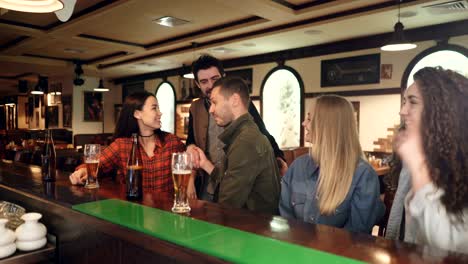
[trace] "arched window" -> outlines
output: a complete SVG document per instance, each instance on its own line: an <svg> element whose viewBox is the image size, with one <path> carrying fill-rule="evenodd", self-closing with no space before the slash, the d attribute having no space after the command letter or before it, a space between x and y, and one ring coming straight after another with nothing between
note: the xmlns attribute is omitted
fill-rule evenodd
<svg viewBox="0 0 468 264"><path fill-rule="evenodd" d="M175 133L175 108L176 98L174 89L172 84L164 80L157 88L155 93L158 101L160 110L162 114L161 121L161 130L172 133Z"/></svg>
<svg viewBox="0 0 468 264"><path fill-rule="evenodd" d="M403 90L414 82L413 76L416 72L422 68L427 67L431 67L440 66L444 68L456 71L467 77L468 77L468 51L466 48L459 46L446 44L442 44L428 49L422 52L413 59L405 71L402 81Z"/></svg>
<svg viewBox="0 0 468 264"><path fill-rule="evenodd" d="M277 142L280 148L299 147L301 144L303 136L303 131L301 127L301 123L303 118L302 108L303 102L303 83L298 73L293 68L285 66L278 66L270 71L265 78L261 87L262 115L267 129Z"/></svg>

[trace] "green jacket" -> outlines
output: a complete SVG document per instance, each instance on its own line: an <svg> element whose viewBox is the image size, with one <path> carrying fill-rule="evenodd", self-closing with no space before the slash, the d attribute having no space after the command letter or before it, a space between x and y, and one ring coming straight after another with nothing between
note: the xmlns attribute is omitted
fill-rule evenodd
<svg viewBox="0 0 468 264"><path fill-rule="evenodd" d="M216 186L215 200L222 204L237 208L245 208L252 211L274 214L277 214L280 191L280 174L273 150L268 140L259 130L250 114L246 113L235 120L229 125L219 137L225 144L226 159L224 165L225 170L216 167L212 172L210 176L213 186Z"/></svg>

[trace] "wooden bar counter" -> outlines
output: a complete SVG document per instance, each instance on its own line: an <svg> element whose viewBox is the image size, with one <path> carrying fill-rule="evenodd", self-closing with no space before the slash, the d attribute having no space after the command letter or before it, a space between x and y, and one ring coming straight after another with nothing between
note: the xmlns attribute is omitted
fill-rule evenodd
<svg viewBox="0 0 468 264"><path fill-rule="evenodd" d="M68 180L68 173L58 172L56 183L42 183L39 167L18 163L0 162L0 199L12 202L22 206L29 212L38 212L43 214L42 222L48 227L48 232L56 237L56 261L62 263L217 263L225 263L224 260L184 247L160 239L74 210L70 207L79 204L113 198L125 200L124 188L110 179L100 179L100 189L88 190L80 186L71 186ZM193 200L189 217L215 224L240 230L353 259L371 263L468 263L468 255L461 254L395 241L363 234L353 233L327 226L308 224L293 220L288 220L289 230L277 231L270 226L274 216L255 214L244 210L227 208L208 202ZM142 205L169 211L172 205L173 197L166 193L145 193ZM242 262L251 263L248 258Z"/></svg>

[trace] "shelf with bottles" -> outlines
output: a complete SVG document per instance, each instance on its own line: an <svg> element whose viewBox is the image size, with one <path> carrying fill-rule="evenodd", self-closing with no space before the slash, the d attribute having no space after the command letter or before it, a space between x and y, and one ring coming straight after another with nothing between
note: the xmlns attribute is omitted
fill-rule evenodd
<svg viewBox="0 0 468 264"><path fill-rule="evenodd" d="M188 130L189 118L189 111L191 103L191 100L190 102L181 104L177 104L176 109L176 119L175 134L180 138L184 140L187 139Z"/></svg>

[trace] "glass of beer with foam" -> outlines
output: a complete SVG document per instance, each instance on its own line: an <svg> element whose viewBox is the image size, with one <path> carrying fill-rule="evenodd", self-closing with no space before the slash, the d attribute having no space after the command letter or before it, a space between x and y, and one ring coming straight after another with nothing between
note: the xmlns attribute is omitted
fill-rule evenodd
<svg viewBox="0 0 468 264"><path fill-rule="evenodd" d="M188 202L187 189L189 181L192 171L192 158L190 154L186 152L182 152L178 153L172 153L172 175L175 192L174 204L171 210L176 213L188 213L191 209Z"/></svg>
<svg viewBox="0 0 468 264"><path fill-rule="evenodd" d="M98 144L85 144L84 149L84 160L86 165L87 173L88 176L86 181L85 188L91 189L98 188L99 186L97 177L98 173L99 164L99 160L101 152L101 146Z"/></svg>

